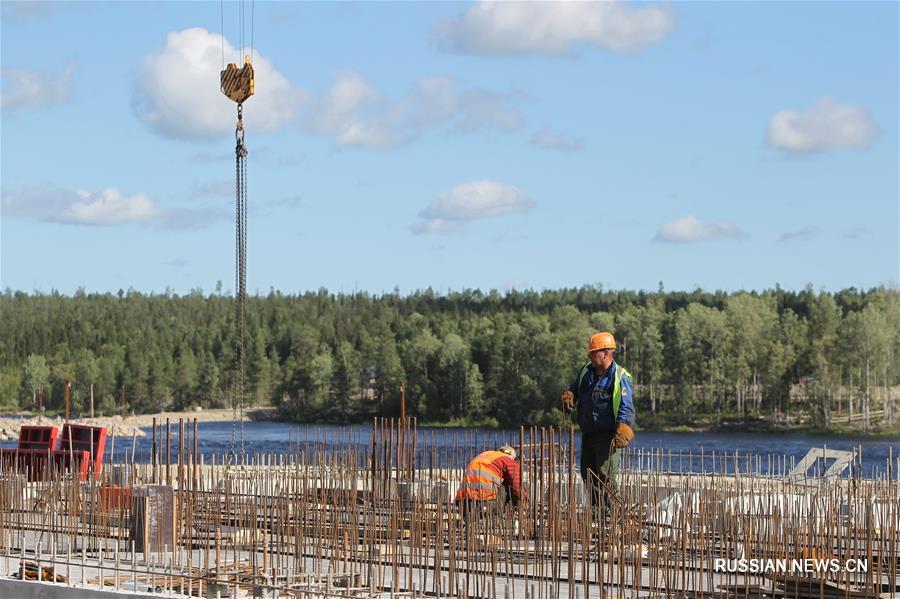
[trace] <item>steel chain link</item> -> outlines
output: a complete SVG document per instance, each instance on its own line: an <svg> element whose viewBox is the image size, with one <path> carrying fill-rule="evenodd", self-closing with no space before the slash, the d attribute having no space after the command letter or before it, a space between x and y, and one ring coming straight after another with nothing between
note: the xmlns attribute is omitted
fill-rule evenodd
<svg viewBox="0 0 900 599"><path fill-rule="evenodd" d="M245 457L243 416L245 365L245 323L247 228L247 199L246 158L248 153L244 140L244 132L242 120L242 105L238 103L238 120L236 130L236 227L235 232L236 254L235 283L236 315L236 370L232 398L232 455L236 464L238 460L236 432L238 422L240 422L240 459Z"/></svg>

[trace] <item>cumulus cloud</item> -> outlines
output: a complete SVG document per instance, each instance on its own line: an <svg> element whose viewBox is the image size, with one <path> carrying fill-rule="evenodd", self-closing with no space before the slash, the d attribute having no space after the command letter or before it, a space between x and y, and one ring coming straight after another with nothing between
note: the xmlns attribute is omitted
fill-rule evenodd
<svg viewBox="0 0 900 599"><path fill-rule="evenodd" d="M133 224L150 224L170 228L193 228L203 226L227 216L223 211L207 210L165 209L145 193L137 193L129 196L114 188L106 188L97 192L56 189L24 188L19 190L3 191L0 195L0 213L3 219L29 219L47 222L77 225L110 226Z"/></svg>
<svg viewBox="0 0 900 599"><path fill-rule="evenodd" d="M456 18L438 23L432 28L436 43L442 50L477 55L517 55L540 54L555 56L572 54L577 45L592 45L615 51L631 51L658 41L674 27L674 19L668 10L658 6L631 7L622 2L611 0L599 2L548 1L538 2L514 2L483 0L471 6Z"/></svg>
<svg viewBox="0 0 900 599"><path fill-rule="evenodd" d="M61 73L56 75L34 70L28 70L12 68L3 68L1 72L3 81L0 107L5 110L13 110L57 105L69 102L73 98L72 79L76 71L75 63L69 63Z"/></svg>
<svg viewBox="0 0 900 599"><path fill-rule="evenodd" d="M247 127L257 131L272 131L296 121L307 133L329 137L340 147L386 148L410 142L428 130L446 125L467 133L489 127L508 129L520 126L523 117L514 105L516 93L499 93L482 89L462 89L447 77L427 77L416 80L405 94L397 98L388 98L357 71L338 71L330 89L320 95L297 87L273 67L266 57L256 53L254 59L256 94L247 101L244 119ZM132 106L137 118L158 135L173 138L210 138L234 132L235 106L217 89L221 65L222 37L198 27L168 34L166 43L160 52L146 56L140 66L133 93ZM219 155L200 154L193 158L198 162L216 161ZM236 56L236 50L226 41L225 56Z"/></svg>
<svg viewBox="0 0 900 599"><path fill-rule="evenodd" d="M787 232L778 237L778 241L783 242L804 241L817 236L823 231L817 226L807 226L798 230Z"/></svg>
<svg viewBox="0 0 900 599"><path fill-rule="evenodd" d="M438 218L422 220L413 224L411 230L416 234L441 235L450 234L461 230L463 223L460 221L454 221Z"/></svg>
<svg viewBox="0 0 900 599"><path fill-rule="evenodd" d="M125 196L116 188L107 188L97 192L60 190L42 190L31 188L18 191L10 192L4 191L2 195L3 218L29 218L51 222L105 226L120 224L153 221L160 217L161 211L155 202L147 195L143 193Z"/></svg>
<svg viewBox="0 0 900 599"><path fill-rule="evenodd" d="M530 210L534 205L520 188L489 180L477 180L457 185L448 191L441 194L427 207L419 213L420 221L413 225L412 230L418 234L445 234L459 231L466 222Z"/></svg>
<svg viewBox="0 0 900 599"><path fill-rule="evenodd" d="M448 125L467 133L489 127L511 129L519 126L523 120L519 112L511 103L516 94L502 94L480 89L458 89L454 81L445 77L429 77L416 80L407 93L398 99L388 99L359 73L352 71L337 72L332 88L326 94L311 100L303 118L303 126L310 133L332 137L337 145L348 147L385 148L407 143L433 128Z"/></svg>
<svg viewBox="0 0 900 599"><path fill-rule="evenodd" d="M560 133L554 132L548 127L543 127L533 135L530 141L531 144L548 149L566 152L575 152L583 149L584 143L582 138L570 139Z"/></svg>
<svg viewBox="0 0 900 599"><path fill-rule="evenodd" d="M828 98L821 98L811 107L802 111L787 109L777 111L770 121L767 133L767 142L772 146L788 152L804 154L847 148L867 147L877 134L877 128L868 113L860 107L840 104Z"/></svg>
<svg viewBox="0 0 900 599"><path fill-rule="evenodd" d="M171 138L210 138L234 132L236 116L235 105L219 91L219 74L222 67L222 36L210 32L202 28L191 28L168 34L165 45L160 52L146 56L140 65L133 92L132 107L138 119L158 135ZM246 101L245 124L257 131L273 131L292 121L296 117L298 108L305 97L305 92L291 84L286 77L276 70L269 59L255 51L253 63L257 93ZM225 40L224 45L226 57L249 54L249 50L239 53Z"/></svg>
<svg viewBox="0 0 900 599"><path fill-rule="evenodd" d="M747 235L733 223L729 222L702 221L691 215L687 215L663 223L658 229L653 240L670 243L685 243L726 238L741 238Z"/></svg>

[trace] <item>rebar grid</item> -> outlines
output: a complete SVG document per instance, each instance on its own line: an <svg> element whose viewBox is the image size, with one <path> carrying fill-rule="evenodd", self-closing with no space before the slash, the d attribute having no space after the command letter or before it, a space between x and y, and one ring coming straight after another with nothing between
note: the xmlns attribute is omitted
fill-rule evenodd
<svg viewBox="0 0 900 599"><path fill-rule="evenodd" d="M692 467L682 471L663 449L626 452L617 490L611 489L610 513L592 507L576 468L573 430L522 428L517 438L526 500L518 509L490 502L479 516L466 522L452 500L463 468L446 466L465 462L481 441L477 432L417 431L415 420L376 419L366 443L357 429L315 431L291 440L287 454L254 456L235 466L226 455L207 461L197 453L197 427L178 423L178 463L172 464L170 429L148 464L107 464L101 474L82 480L49 468L39 480L8 462L0 465L0 560L19 577L89 587L166 591L190 596L349 597L409 596L553 599L560 597L887 597L900 592L900 495L895 458L890 456L884 473L862 479L857 467L848 478L788 477L792 460L743 456L680 454ZM150 486L172 494L170 504L146 491ZM741 562L774 568L761 572L741 571ZM847 566L864 559L867 571L858 573ZM693 473L693 460L708 465ZM171 521L171 537L159 533Z"/></svg>

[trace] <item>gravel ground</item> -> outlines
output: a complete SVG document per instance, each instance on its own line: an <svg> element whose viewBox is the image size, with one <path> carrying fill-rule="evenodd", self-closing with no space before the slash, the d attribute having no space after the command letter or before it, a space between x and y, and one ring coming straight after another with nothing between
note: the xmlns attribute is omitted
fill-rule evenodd
<svg viewBox="0 0 900 599"><path fill-rule="evenodd" d="M228 409L215 409L211 410L176 412L164 412L156 414L144 414L122 418L121 416L71 419L73 423L86 425L103 426L109 429L110 433L119 437L142 436L146 434L141 428L151 426L155 417L158 423L165 423L166 418L177 424L179 418L183 418L187 421L191 421L195 418L200 422L228 421L232 420L232 411ZM7 440L18 439L20 426L25 425L55 426L61 428L64 423L64 419L60 417L28 417L4 418L0 417L0 440ZM252 408L244 410L244 421L270 419L274 412L269 408Z"/></svg>

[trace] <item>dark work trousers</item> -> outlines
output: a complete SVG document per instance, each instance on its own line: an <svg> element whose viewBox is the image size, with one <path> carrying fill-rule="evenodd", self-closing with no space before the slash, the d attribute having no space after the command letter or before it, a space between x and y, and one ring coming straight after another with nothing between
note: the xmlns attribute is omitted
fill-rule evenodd
<svg viewBox="0 0 900 599"><path fill-rule="evenodd" d="M613 431L586 434L582 435L581 456L581 475L584 481L586 490L590 489L592 506L602 506L608 514L612 500L606 490L597 482L598 478L615 491L620 462L620 451L612 447Z"/></svg>
<svg viewBox="0 0 900 599"><path fill-rule="evenodd" d="M510 502L508 495L505 488L501 486L498 490L496 499L490 500L465 500L459 503L459 507L463 516L463 520L467 525L474 526L478 521L489 517L489 512L493 513L501 511L506 504Z"/></svg>
<svg viewBox="0 0 900 599"><path fill-rule="evenodd" d="M471 543L476 535L497 534L507 526L512 524L511 513L508 506L512 505L511 498L506 491L505 487L501 487L498 491L497 498L492 500L464 500L458 504L462 516L465 529L467 542Z"/></svg>

